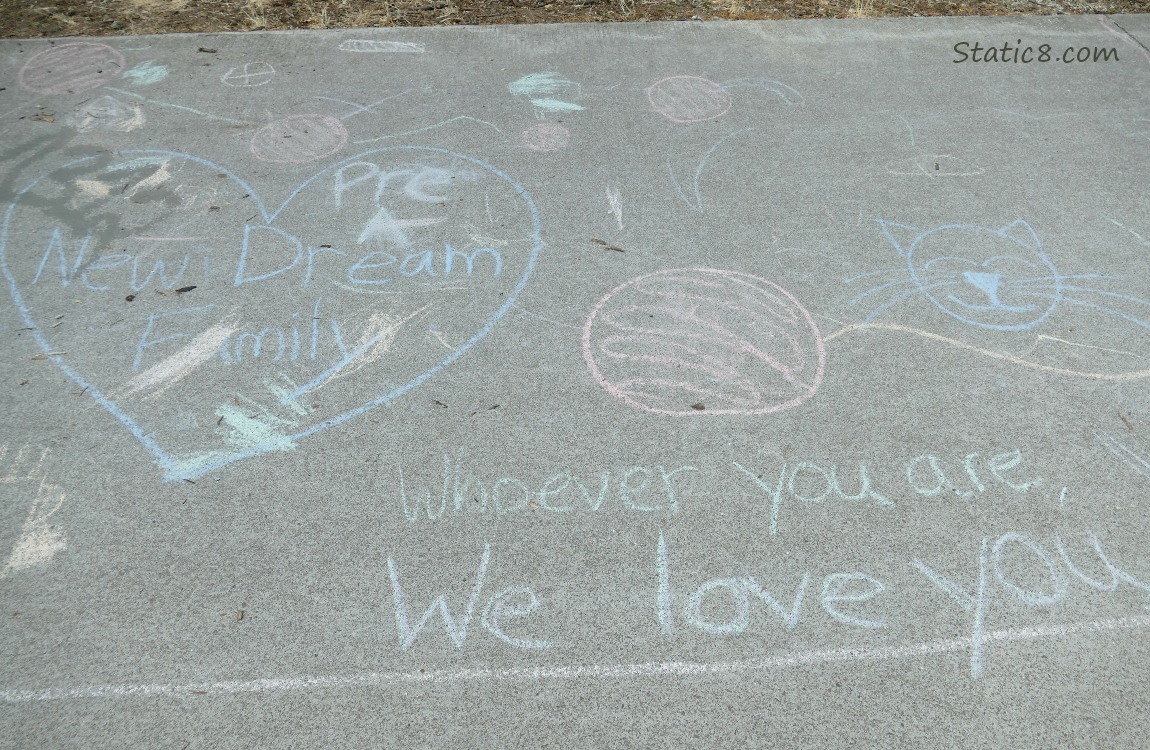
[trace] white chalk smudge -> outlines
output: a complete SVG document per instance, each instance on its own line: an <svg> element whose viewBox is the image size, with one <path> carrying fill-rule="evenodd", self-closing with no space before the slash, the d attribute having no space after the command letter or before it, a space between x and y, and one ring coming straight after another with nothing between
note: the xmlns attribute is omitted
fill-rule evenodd
<svg viewBox="0 0 1150 750"><path fill-rule="evenodd" d="M16 451L7 470L0 478L0 484L16 486L23 484L36 487L36 495L21 527L17 540L8 554L0 571L0 579L4 579L17 572L28 569L48 561L58 552L66 548L66 540L63 531L50 522L65 500L65 494L60 487L49 482L43 474L43 463L51 450L47 448L41 449L38 457L32 457L33 450L26 444ZM9 456L9 444L0 444L0 462Z"/></svg>
<svg viewBox="0 0 1150 750"><path fill-rule="evenodd" d="M50 519L61 507L66 497L61 488L42 479L38 489L36 498L22 526L18 540L10 552L0 573L0 580L14 573L47 562L58 552L66 548L66 540L63 532L50 523Z"/></svg>
<svg viewBox="0 0 1150 750"><path fill-rule="evenodd" d="M606 192L609 208L609 213L615 217L619 229L623 230L623 210L620 193L618 189L607 186Z"/></svg>
<svg viewBox="0 0 1150 750"><path fill-rule="evenodd" d="M74 184L81 192L93 198L100 199L107 198L111 191L111 186L98 180L92 180L76 179Z"/></svg>
<svg viewBox="0 0 1150 750"><path fill-rule="evenodd" d="M135 185L132 188L128 196L133 196L141 190L146 190L157 189L170 180L172 176L169 170L170 161L164 161L160 168L147 177L141 180Z"/></svg>
<svg viewBox="0 0 1150 750"><path fill-rule="evenodd" d="M153 398L185 377L198 367L212 358L218 350L238 329L235 325L220 323L199 334L189 345L155 365L138 374L126 383L124 396L128 396L147 389L156 389L146 398ZM160 171L167 170L165 165Z"/></svg>
<svg viewBox="0 0 1150 750"><path fill-rule="evenodd" d="M213 411L218 418L216 431L233 450L208 451L183 457L173 457L161 462L168 480L177 480L197 476L203 473L204 468L229 459L237 452L251 451L260 453L294 451L297 445L289 432L299 426L297 421L278 416L265 406L239 393L235 399L221 404Z"/></svg>
<svg viewBox="0 0 1150 750"><path fill-rule="evenodd" d="M375 40L350 39L340 42L338 49L342 51L377 53L383 52L392 53L425 53L425 46L421 43Z"/></svg>
<svg viewBox="0 0 1150 750"><path fill-rule="evenodd" d="M140 129L145 125L146 119L139 104L128 105L115 98L105 95L84 103L76 108L64 120L64 124L82 133L98 130L127 133Z"/></svg>
<svg viewBox="0 0 1150 750"><path fill-rule="evenodd" d="M167 77L169 73L168 66L156 64L151 60L147 60L124 72L122 77L131 79L134 85L148 85L159 82Z"/></svg>
<svg viewBox="0 0 1150 750"><path fill-rule="evenodd" d="M532 98L530 103L538 108L552 112L561 112L580 111L585 108L574 103L548 98Z"/></svg>
<svg viewBox="0 0 1150 750"><path fill-rule="evenodd" d="M344 357L318 376L285 396L285 400L281 399L280 403L285 404L338 379L354 373L366 365L375 361L389 351L402 325L426 311L432 305L428 304L418 309L402 319L391 316L385 313L374 313L365 323L361 337L351 349L347 350L340 337L340 331L337 321L332 321L332 330L340 347L345 352Z"/></svg>
<svg viewBox="0 0 1150 750"><path fill-rule="evenodd" d="M532 97L542 95L552 95L573 87L578 88L578 85L555 72L546 71L526 75L508 84L508 92L515 96Z"/></svg>
<svg viewBox="0 0 1150 750"><path fill-rule="evenodd" d="M248 414L245 409L232 403L226 403L219 406L214 413L226 424L224 439L231 445L241 450L258 446L263 450L282 451L291 451L295 449L295 443L283 428L295 427L296 423L274 415L261 406L256 414Z"/></svg>

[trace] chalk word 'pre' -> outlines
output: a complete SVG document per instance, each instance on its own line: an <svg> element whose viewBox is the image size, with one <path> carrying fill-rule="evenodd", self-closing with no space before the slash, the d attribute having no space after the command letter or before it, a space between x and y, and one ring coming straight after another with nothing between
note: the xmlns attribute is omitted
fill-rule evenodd
<svg viewBox="0 0 1150 750"><path fill-rule="evenodd" d="M43 354L128 428L154 456L170 480L196 477L238 459L267 452L294 450L298 440L400 397L461 357L505 315L532 274L542 245L540 219L531 197L504 172L472 157L436 148L394 147L361 153L305 179L275 211L266 208L254 187L220 165L187 154L143 149L81 157L44 174L16 194L0 225L0 267L17 307ZM52 319L61 291L82 302L61 327Z"/></svg>

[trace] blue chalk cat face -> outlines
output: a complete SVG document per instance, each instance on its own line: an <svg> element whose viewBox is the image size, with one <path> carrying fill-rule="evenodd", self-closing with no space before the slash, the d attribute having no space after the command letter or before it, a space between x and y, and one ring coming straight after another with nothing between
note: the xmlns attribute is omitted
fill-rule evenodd
<svg viewBox="0 0 1150 750"><path fill-rule="evenodd" d="M870 318L907 297L921 294L940 310L963 323L981 328L1000 331L1025 330L1042 323L1058 305L1062 289L1062 277L1045 253L1034 229L1025 220L1019 219L997 230L973 225L946 225L925 231L913 227L879 220L881 228L906 262L911 287L879 307Z"/></svg>

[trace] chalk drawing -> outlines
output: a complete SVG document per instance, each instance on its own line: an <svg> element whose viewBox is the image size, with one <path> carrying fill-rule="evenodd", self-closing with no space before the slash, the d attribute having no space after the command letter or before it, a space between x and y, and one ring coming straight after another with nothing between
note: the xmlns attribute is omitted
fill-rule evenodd
<svg viewBox="0 0 1150 750"><path fill-rule="evenodd" d="M261 61L253 61L238 67L231 67L221 78L221 83L231 87L246 88L262 86L270 83L276 74L275 68L269 63Z"/></svg>
<svg viewBox="0 0 1150 750"><path fill-rule="evenodd" d="M425 47L423 43L378 40L349 39L342 41L337 48L342 51L368 53L386 53L421 54L425 52Z"/></svg>
<svg viewBox="0 0 1150 750"><path fill-rule="evenodd" d="M212 359L224 343L237 332L238 327L233 324L220 323L209 328L197 336L184 348L144 371L132 377L125 385L123 393L124 398L134 395L141 391L151 390L150 397L158 396L188 375L196 368Z"/></svg>
<svg viewBox="0 0 1150 750"><path fill-rule="evenodd" d="M307 383L299 386L281 397L281 402L285 404L296 401L299 397L316 390L328 383L354 374L365 366L371 364L389 352L403 325L409 321L423 314L430 306L426 305L401 318L383 313L374 313L364 323L360 339L347 351L341 340L340 347L345 353L343 357ZM341 338L337 325L333 329L333 335Z"/></svg>
<svg viewBox="0 0 1150 750"><path fill-rule="evenodd" d="M976 563L977 582L973 591L968 591L960 584L934 570L920 559L912 560L913 567L959 605L961 609L971 614L970 667L972 677L978 679L985 671L984 645L992 639L987 637L985 623L995 599L995 587L1010 600L1014 600L1031 607L1049 608L1068 598L1070 581L1067 572L1094 590L1115 592L1122 582L1150 597L1150 586L1115 565L1104 551L1096 535L1088 529L1085 534L1102 564L1110 574L1110 583L1104 583L1086 575L1071 561L1061 537L1055 539L1058 557L1036 541L1018 532L1006 532L991 543L991 538L982 538ZM1016 579L1016 569L1020 566L1031 573L1024 584ZM1043 580L1041 587L1031 588L1032 580ZM1045 575L1033 574L1040 569Z"/></svg>
<svg viewBox="0 0 1150 750"><path fill-rule="evenodd" d="M73 42L51 47L36 54L21 67L18 78L21 87L34 92L47 95L78 93L96 88L119 76L124 71L125 59L120 52L106 44L91 42Z"/></svg>
<svg viewBox="0 0 1150 750"><path fill-rule="evenodd" d="M465 115L460 115L434 124L410 130L383 136L363 140L353 141L357 145L375 143L384 140L399 138L426 132L458 122L472 122L502 133L501 129L492 123Z"/></svg>
<svg viewBox="0 0 1150 750"><path fill-rule="evenodd" d="M559 73L547 71L538 73L528 74L508 84L506 89L514 96L532 98L544 95L553 95L570 89L579 90L579 85L563 77Z"/></svg>
<svg viewBox="0 0 1150 750"><path fill-rule="evenodd" d="M647 99L654 110L673 122L687 124L720 118L728 112L732 104L732 98L728 90L719 84L704 78L692 76L673 76L657 81L646 90Z"/></svg>
<svg viewBox="0 0 1150 750"><path fill-rule="evenodd" d="M82 193L93 198L100 199L106 198L110 196L112 189L112 185L96 180L88 180L78 179L73 183Z"/></svg>
<svg viewBox="0 0 1150 750"><path fill-rule="evenodd" d="M268 452L293 450L301 440L399 398L463 356L510 310L534 269L542 246L540 217L528 193L505 173L471 156L436 148L396 147L362 152L304 179L276 210L266 209L256 188L222 166L194 156L164 151L106 152L69 161L17 191L0 224L0 265L15 303L44 356L132 432L171 480L192 479L232 462ZM62 291L84 300L84 313L104 320L129 319L100 338L99 328L55 325L53 295ZM149 292L148 305L126 303L125 297ZM216 430L179 430L190 419ZM227 289L229 308L209 302ZM364 301L361 290L390 292ZM266 304L276 298L290 301L284 309ZM518 598L503 608L508 613L523 603Z"/></svg>
<svg viewBox="0 0 1150 750"><path fill-rule="evenodd" d="M851 324L828 336L828 342L850 331L866 329L904 331L977 352L989 357L1044 371L1094 379L1122 381L1140 379L1150 375L1150 368L1128 370L1129 365L1114 365L1114 372L1090 371L1051 364L973 344L912 326L874 321L878 317L918 299L926 299L937 310L975 330L1002 332L1029 331L1045 325L1054 314L1091 313L1142 329L1150 328L1150 300L1114 289L1123 278L1102 273L1063 274L1047 254L1035 229L1022 218L998 228L969 225L946 225L929 230L881 220L878 226L905 261L904 267L864 273L845 279L846 283L864 282L872 285L851 299L850 306L873 306L861 324ZM1034 343L1053 342L1144 359L1145 355L1092 344L1083 344L1039 333Z"/></svg>
<svg viewBox="0 0 1150 750"><path fill-rule="evenodd" d="M150 85L163 80L169 75L169 71L168 67L164 65L156 64L151 59L140 63L124 72L123 77L130 79L133 85Z"/></svg>
<svg viewBox="0 0 1150 750"><path fill-rule="evenodd" d="M564 322L538 313L520 304L515 305L516 310L530 318L547 324L552 327L577 331L582 332L582 326L574 323Z"/></svg>
<svg viewBox="0 0 1150 750"><path fill-rule="evenodd" d="M1109 217L1105 217L1111 223L1126 231L1139 241L1139 243L1150 248L1150 240L1146 239L1143 235L1128 227L1114 219Z"/></svg>
<svg viewBox="0 0 1150 750"><path fill-rule="evenodd" d="M962 158L946 154L934 154L899 160L890 163L887 167L888 173L897 176L924 176L933 178L978 176L986 172L985 168L969 162Z"/></svg>
<svg viewBox="0 0 1150 750"><path fill-rule="evenodd" d="M300 164L328 157L342 150L347 143L348 132L340 120L329 115L305 114L291 116L271 123L261 128L251 139L250 150L255 157L263 161L285 164Z"/></svg>
<svg viewBox="0 0 1150 750"><path fill-rule="evenodd" d="M972 225L947 225L926 231L880 219L879 226L906 263L905 275L900 271L895 281L886 281L865 291L853 300L853 305L877 293L893 290L869 315L866 323L909 297L922 296L947 315L969 325L997 331L1016 331L1030 329L1046 320L1059 302L1069 279L1061 276L1045 252L1035 230L1022 218L995 230Z"/></svg>
<svg viewBox="0 0 1150 750"><path fill-rule="evenodd" d="M581 96L581 86L555 72L546 72L529 74L508 84L507 89L514 96L527 98L533 106L545 112L557 113L579 111L585 109L581 105L562 99L556 99L555 95L570 92L576 97Z"/></svg>
<svg viewBox="0 0 1150 750"><path fill-rule="evenodd" d="M720 87L729 92L733 89L746 88L774 95L782 103L789 106L796 106L805 103L805 97L792 87L780 81L762 78L741 78L723 82Z"/></svg>
<svg viewBox="0 0 1150 750"><path fill-rule="evenodd" d="M1037 642L1150 628L1150 615L1056 623L1044 611L1042 625L995 630L987 626L999 606L1048 610L1073 595L1115 594L1126 586L1146 596L1150 587L1113 563L1096 535L1088 529L1084 534L1098 560L1083 567L1081 551L1071 555L1061 537L1054 538L1055 552L1015 530L980 542L973 589L936 571L921 559L910 560L922 586L932 586L970 619L967 636L893 645L783 651L761 657L727 662L674 661L594 664L563 664L499 669L488 667L404 671L191 683L112 684L42 689L2 689L0 699L9 704L64 700L185 697L190 693L224 695L230 694L497 681L605 680L731 676L847 662L868 663L966 653L973 680L986 674L988 647L1013 643ZM811 570L792 572L783 585L764 586L752 575L707 579L684 598L664 533L660 530L656 552L657 584L653 593L658 629L666 641L677 637L679 621L713 637L738 637L755 620L793 633L817 618L826 623L811 600L837 625L858 636L879 629L889 632L891 623L874 618L881 610L881 596L888 588L882 580L858 571L831 571L816 588ZM533 625L525 619L544 609L539 596L530 587L516 584L488 597L484 589L494 566L492 545L484 544L473 580L469 576L452 599L460 603L453 610L448 593L434 594L417 620L412 617L412 577L406 580L394 555L387 558L399 651L407 654L413 647L464 649L477 621L487 632L505 644L520 649L550 649L553 643L526 637ZM734 600L735 609L724 619L705 603L718 594ZM1107 571L1108 581L1083 572L1082 567L1096 570L1099 564ZM1019 572L1043 572L1020 581ZM436 620L443 627L441 636L432 625Z"/></svg>
<svg viewBox="0 0 1150 750"><path fill-rule="evenodd" d="M847 325L826 336L825 341L829 343L849 333L856 331L885 331L911 334L978 353L989 358L1041 371L1063 375L1104 381L1121 382L1150 378L1150 368L1135 371L1112 373L1097 371L1085 371L1053 366L970 344L970 343L914 327L887 323L861 323Z"/></svg>
<svg viewBox="0 0 1150 750"><path fill-rule="evenodd" d="M524 586L507 588L489 599L486 605L480 610L479 605L491 557L491 545L486 543L480 560L475 582L462 614L457 617L453 616L445 595L441 594L432 601L418 621L412 624L408 612L407 596L400 581L400 574L395 559L389 556L387 562L395 610L395 620L402 650L406 651L412 647L438 609L444 629L455 649L462 649L467 638L469 627L476 614L480 614L480 624L494 636L508 645L521 649L544 650L551 648L550 642L513 636L505 631L500 619L525 618L540 609L540 602L535 592ZM527 605L518 607L512 606L510 602L521 596L527 596Z"/></svg>
<svg viewBox="0 0 1150 750"><path fill-rule="evenodd" d="M107 684L70 688L0 690L0 700L12 704L75 700L170 697L184 700L189 695L235 695L374 687L404 689L409 685L514 682L532 683L561 680L593 682L635 679L665 679L752 674L843 663L868 663L914 659L971 651L975 646L970 638L953 638L893 646L783 652L765 657L729 662L702 662L680 661L592 664L570 664L536 667L504 668L478 667L347 674L264 678L251 680L190 683L147 683ZM988 644L1037 642L1150 628L1150 616L1127 617L1031 627L981 631L979 649Z"/></svg>
<svg viewBox="0 0 1150 750"><path fill-rule="evenodd" d="M619 230L623 230L623 207L619 189L608 186L606 190L608 205L608 211L615 219Z"/></svg>
<svg viewBox="0 0 1150 750"><path fill-rule="evenodd" d="M782 463L781 469L754 470L736 461L731 463L739 473L751 479L769 504L769 533L778 534L782 503L819 504L828 502L861 503L886 508L897 507L892 497L899 496L906 502L908 490L920 498L952 498L968 502L989 490L997 490L1002 486L1014 492L1024 494L1044 484L1043 478L1031 475L1029 467L1021 468L1023 457L1019 449L989 453L971 452L960 458L927 453L907 459L893 473L901 475L907 481L892 486L885 482L876 482L872 471L864 461L844 467L834 464L827 465L808 460ZM888 477L893 471L888 467L878 473Z"/></svg>
<svg viewBox="0 0 1150 750"><path fill-rule="evenodd" d="M675 173L671 154L668 155L667 162L668 173L680 200L697 213L704 213L704 208L700 185L702 175L709 161L717 149L728 141L750 132L754 132L757 128L745 128L724 136L709 147L696 164L690 184L690 195L687 194Z"/></svg>
<svg viewBox="0 0 1150 750"><path fill-rule="evenodd" d="M1095 430L1093 434L1096 441L1110 452L1117 458L1138 474L1145 478L1150 479L1150 452L1129 438L1125 440L1120 439L1115 434L1100 430Z"/></svg>
<svg viewBox="0 0 1150 750"><path fill-rule="evenodd" d="M482 476L465 461L464 450L455 455L443 454L442 477L422 489L399 467L394 489L399 498L404 517L411 523L468 518L492 514L498 517L535 512L546 514L572 514L607 512L614 509L645 514L655 513L673 517L679 514L682 483L699 470L692 466L636 466L587 474L565 468L550 472L542 479L506 474L494 480Z"/></svg>
<svg viewBox="0 0 1150 750"><path fill-rule="evenodd" d="M612 290L596 304L585 323L583 335L584 358L593 376L605 390L631 406L661 415L698 416L729 414L768 414L796 407L814 395L822 381L825 364L823 337L810 314L792 294L766 279L734 271L699 268L663 271L635 278Z"/></svg>
<svg viewBox="0 0 1150 750"><path fill-rule="evenodd" d="M540 123L525 130L522 135L523 144L526 148L539 153L550 153L562 151L568 147L571 135L569 130L562 125L555 123Z"/></svg>
<svg viewBox="0 0 1150 750"><path fill-rule="evenodd" d="M1083 282L1114 280L1119 278L1098 273L1062 276L1046 254L1035 230L1022 218L995 230L972 225L949 225L925 231L880 220L884 232L906 260L912 294L901 293L881 305L868 319L914 294L921 294L939 309L956 319L973 326L1000 331L1026 330L1043 323L1060 304L1073 305L1103 313L1129 322L1141 328L1150 328L1150 322L1142 317L1143 313L1132 314L1107 305L1130 302L1138 309L1150 305L1148 300L1089 286ZM876 287L864 293L868 295L881 289Z"/></svg>
<svg viewBox="0 0 1150 750"><path fill-rule="evenodd" d="M146 118L139 104L128 105L106 94L79 105L64 119L64 123L82 133L98 130L127 133L142 128L146 123Z"/></svg>
<svg viewBox="0 0 1150 750"><path fill-rule="evenodd" d="M372 113L377 106L383 103L407 94L410 90L388 96L368 104L363 104L325 96L316 96L315 98L322 100L345 104L353 108L349 113L340 117L339 120L345 120L362 113Z"/></svg>
<svg viewBox="0 0 1150 750"><path fill-rule="evenodd" d="M700 77L676 76L659 81L646 90L648 101L655 110L673 122L687 124L716 120L727 114L733 103L732 91L739 88L748 88L773 94L787 107L801 105L805 99L799 92L782 82L755 78L737 79L720 84ZM715 152L730 140L754 131L754 126L730 132L723 132L707 146L701 155L685 160L675 155L687 149L694 150L694 146L669 145L666 163L667 172L678 199L698 214L705 211L700 184L703 173ZM679 132L690 134L691 128Z"/></svg>
<svg viewBox="0 0 1150 750"><path fill-rule="evenodd" d="M547 98L537 99L530 99L531 104L536 107L547 112L553 112L558 113L580 111L584 109L583 106L573 103Z"/></svg>
<svg viewBox="0 0 1150 750"><path fill-rule="evenodd" d="M163 101L146 98L139 94L131 91L111 87L107 87L106 90L129 96L141 101L161 107L169 108L191 113L210 120L237 125L246 125L251 124L245 121L216 115L182 105Z"/></svg>
<svg viewBox="0 0 1150 750"><path fill-rule="evenodd" d="M48 448L34 449L29 445L24 445L12 452L8 443L0 444L0 463L10 462L0 477L0 489L6 502L22 502L27 494L35 494L19 531L17 539L9 551L0 570L0 580L51 560L58 552L66 549L66 540L63 530L51 521L66 499L63 489L48 481L43 469L44 460L52 453Z"/></svg>

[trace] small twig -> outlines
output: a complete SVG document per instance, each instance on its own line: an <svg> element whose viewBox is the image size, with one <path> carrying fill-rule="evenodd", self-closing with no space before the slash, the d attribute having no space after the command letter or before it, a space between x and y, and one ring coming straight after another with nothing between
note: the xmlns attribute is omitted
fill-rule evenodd
<svg viewBox="0 0 1150 750"><path fill-rule="evenodd" d="M601 246L605 249L622 253L625 251L622 248L612 245L605 241L599 238L591 238L591 242Z"/></svg>

